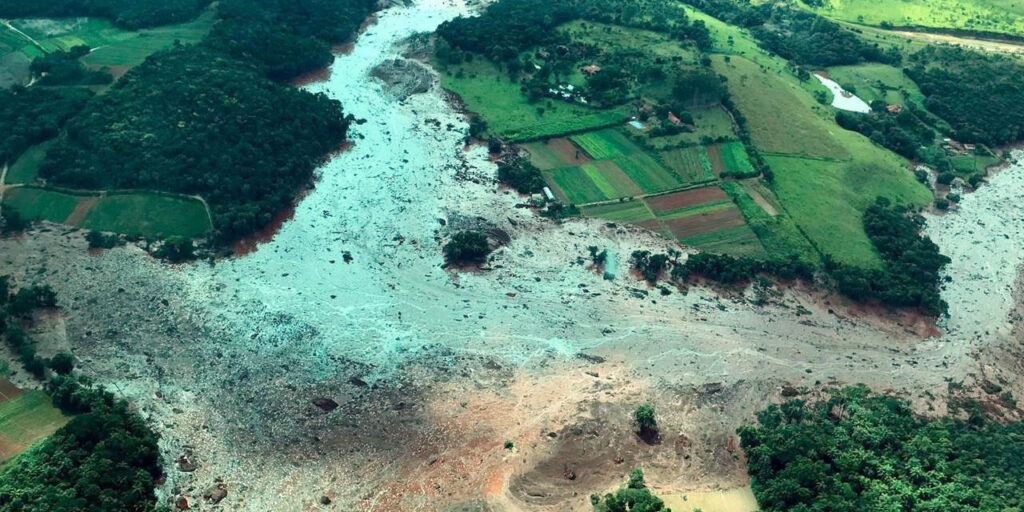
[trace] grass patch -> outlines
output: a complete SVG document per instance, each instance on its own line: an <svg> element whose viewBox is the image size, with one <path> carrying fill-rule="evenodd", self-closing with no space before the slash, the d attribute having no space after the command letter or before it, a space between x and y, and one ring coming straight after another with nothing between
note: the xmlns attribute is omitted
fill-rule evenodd
<svg viewBox="0 0 1024 512"><path fill-rule="evenodd" d="M679 188L685 184L679 177L659 164L656 160L646 153L637 153L627 156L622 156L615 159L616 164L646 193L656 193Z"/></svg>
<svg viewBox="0 0 1024 512"><path fill-rule="evenodd" d="M632 153L641 150L616 130L609 129L576 135L569 137L593 158L597 160L611 159L620 156Z"/></svg>
<svg viewBox="0 0 1024 512"><path fill-rule="evenodd" d="M490 133L504 138L511 142L532 140L615 125L625 121L628 116L624 109L599 110L555 100L546 99L531 105L521 92L519 84L510 80L507 75L491 63L480 58L470 63L449 67L441 76L442 86L460 97L468 110L477 113L488 123Z"/></svg>
<svg viewBox="0 0 1024 512"><path fill-rule="evenodd" d="M6 175L5 183L10 184L19 184L30 183L34 181L38 178L38 170L47 152L52 145L54 141L48 141L29 148L23 153L14 164L10 166Z"/></svg>
<svg viewBox="0 0 1024 512"><path fill-rule="evenodd" d="M651 220L655 218L644 202L634 200L582 208L582 213L587 216L622 222L636 223Z"/></svg>
<svg viewBox="0 0 1024 512"><path fill-rule="evenodd" d="M717 253L758 258L764 257L766 253L758 238L749 226L744 225L685 238L680 241L686 245L698 248L703 251Z"/></svg>
<svg viewBox="0 0 1024 512"><path fill-rule="evenodd" d="M1024 5L1016 0L902 0L895 2L886 2L884 6L873 0L829 0L824 3L824 7L813 10L824 16L843 21L873 25L888 23L897 26L916 26L997 32L1017 35L1024 34Z"/></svg>
<svg viewBox="0 0 1024 512"><path fill-rule="evenodd" d="M33 220L44 220L63 224L84 197L31 187L20 187L6 191L3 198L3 208L12 208L20 214L23 218Z"/></svg>
<svg viewBox="0 0 1024 512"><path fill-rule="evenodd" d="M556 185L564 194L570 204L583 204L602 201L609 199L595 183L589 178L587 173L580 167L567 167L544 172L545 177Z"/></svg>
<svg viewBox="0 0 1024 512"><path fill-rule="evenodd" d="M728 181L722 183L721 187L729 196L740 210L752 232L756 234L767 256L774 259L783 260L795 255L802 260L814 263L818 263L820 259L817 251L800 231L790 217L783 212L773 217L750 197L743 185L737 182Z"/></svg>
<svg viewBox="0 0 1024 512"><path fill-rule="evenodd" d="M924 97L917 85L898 68L889 65L874 63L866 63L853 66L839 66L828 69L830 77L846 89L854 92L865 101L869 103L876 100L884 101L889 104L906 104L908 100L918 105L923 105Z"/></svg>
<svg viewBox="0 0 1024 512"><path fill-rule="evenodd" d="M915 180L899 158L870 144L866 139L859 154L866 158L853 162L830 162L793 157L773 156L766 159L775 171L774 189L779 199L791 217L822 253L831 255L839 262L879 269L881 262L872 244L864 232L862 219L864 210L879 196L889 197L894 202L919 206L928 204L932 198L930 191Z"/></svg>
<svg viewBox="0 0 1024 512"><path fill-rule="evenodd" d="M728 78L728 87L739 110L744 114L755 145L765 153L792 154L810 157L843 160L850 158L850 152L833 138L832 133L842 130L832 122L814 111L823 108L808 94L785 78L783 74L761 68L746 58L732 57L728 63L723 58L716 56L713 60L716 71Z"/></svg>
<svg viewBox="0 0 1024 512"><path fill-rule="evenodd" d="M26 390L15 396L0 402L0 462L4 462L23 452L36 443L44 439L65 424L69 419L53 406L49 398L44 392L35 390Z"/></svg>
<svg viewBox="0 0 1024 512"><path fill-rule="evenodd" d="M757 175L758 173L750 162L744 145L739 142L733 142L720 145L720 150L725 169L729 173L735 176L748 176Z"/></svg>
<svg viewBox="0 0 1024 512"><path fill-rule="evenodd" d="M105 196L90 210L82 222L82 227L99 231L105 231L156 238L163 238L174 236L193 238L205 235L211 228L207 212L203 204L197 200L153 194L127 194Z"/></svg>

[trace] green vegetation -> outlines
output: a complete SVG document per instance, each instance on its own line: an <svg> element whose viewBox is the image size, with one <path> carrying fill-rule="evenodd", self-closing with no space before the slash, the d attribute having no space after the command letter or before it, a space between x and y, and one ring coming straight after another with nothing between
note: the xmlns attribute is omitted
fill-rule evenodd
<svg viewBox="0 0 1024 512"><path fill-rule="evenodd" d="M819 2L804 2L817 12L830 18L855 23L869 24L885 28L902 27L919 27L931 29L951 29L984 33L988 32L1017 35L1024 34L1024 6L1015 0L903 0L886 3L882 9L878 3L870 0L826 0Z"/></svg>
<svg viewBox="0 0 1024 512"><path fill-rule="evenodd" d="M0 18L65 18L81 16L94 16L110 19L122 27L130 29L177 23L194 18L210 2L207 0L58 0L35 2L24 2L17 0L1 0L0 5Z"/></svg>
<svg viewBox="0 0 1024 512"><path fill-rule="evenodd" d="M596 217L618 222L637 223L650 220L654 220L654 215L643 201L636 200L610 203L594 206L587 206L582 209L582 213L589 217Z"/></svg>
<svg viewBox="0 0 1024 512"><path fill-rule="evenodd" d="M487 237L483 232L470 230L457 232L443 247L443 253L447 265L479 265L484 263L491 251L490 244Z"/></svg>
<svg viewBox="0 0 1024 512"><path fill-rule="evenodd" d="M174 236L197 237L207 234L211 229L209 215L203 203L193 198L145 192L117 194L71 193L30 186L9 189L4 196L4 207L16 211L25 220L42 220L100 231L155 238Z"/></svg>
<svg viewBox="0 0 1024 512"><path fill-rule="evenodd" d="M840 291L855 299L876 299L889 306L919 308L931 315L945 314L947 307L940 294L940 271L950 261L928 237L920 235L925 219L905 208L892 206L885 198L878 198L875 204L867 209L864 216L864 229L885 262L885 270L869 270L826 261L826 267L837 282Z"/></svg>
<svg viewBox="0 0 1024 512"><path fill-rule="evenodd" d="M641 437L649 436L653 434L656 435L659 429L656 421L654 407L648 404L645 404L638 407L634 412L633 419L637 426ZM647 258L649 262L652 260Z"/></svg>
<svg viewBox="0 0 1024 512"><path fill-rule="evenodd" d="M586 152L593 158L597 160L611 159L634 151L635 146L616 130L601 130L603 131L590 132L570 137L570 139Z"/></svg>
<svg viewBox="0 0 1024 512"><path fill-rule="evenodd" d="M47 384L47 389L60 409L75 416L48 438L7 465L0 474L0 510L15 512L140 511L152 510L155 505L154 483L161 475L157 437L140 416L130 410L128 404L101 388L94 388L71 377L56 377Z"/></svg>
<svg viewBox="0 0 1024 512"><path fill-rule="evenodd" d="M517 159L510 162L501 162L498 166L498 179L503 183L510 186L518 192L524 194L538 193L542 191L545 183L539 169L528 161Z"/></svg>
<svg viewBox="0 0 1024 512"><path fill-rule="evenodd" d="M536 140L552 136L621 124L627 117L625 110L599 110L580 105L553 100L533 105L521 92L519 84L509 79L492 63L477 58L472 62L456 65L448 65L441 77L441 83L444 88L458 95L468 109L486 120L490 132L510 142Z"/></svg>
<svg viewBox="0 0 1024 512"><path fill-rule="evenodd" d="M53 141L47 141L31 147L24 152L9 168L5 180L5 184L17 184L30 183L34 181L38 178L39 167L44 159L47 152Z"/></svg>
<svg viewBox="0 0 1024 512"><path fill-rule="evenodd" d="M7 396L15 387L5 380L0 385L4 390L5 396L0 399L0 433L5 443L4 450L0 452L0 462L4 462L41 441L67 423L68 419L52 403L49 396L42 391L30 390L12 392L14 396Z"/></svg>
<svg viewBox="0 0 1024 512"><path fill-rule="evenodd" d="M250 67L208 51L185 47L162 53L131 71L68 123L67 131L50 150L39 174L55 185L87 189L151 189L203 196L211 207L217 239L225 243L257 230L268 223L273 214L290 204L299 188L307 184L320 158L338 147L346 134L348 122L342 115L340 103L326 97L280 87L261 77Z"/></svg>
<svg viewBox="0 0 1024 512"><path fill-rule="evenodd" d="M655 496L647 489L642 470L634 469L631 473L627 485L613 493L606 494L602 497L595 494L591 496L591 502L597 512L672 512L664 507L664 502L659 498Z"/></svg>
<svg viewBox="0 0 1024 512"><path fill-rule="evenodd" d="M1024 423L1004 425L985 420L976 407L967 422L951 419L926 419L915 415L906 399L872 394L865 387L852 387L834 392L829 399L811 404L796 399L758 413L758 424L739 429L755 496L765 512L898 510L913 512L944 510L971 511L1018 511L1024 504L1024 467L1019 463L1024 454Z"/></svg>
<svg viewBox="0 0 1024 512"><path fill-rule="evenodd" d="M737 182L724 182L720 185L741 211L749 227L757 236L770 259L787 260L795 256L802 261L814 263L819 262L820 256L804 235L799 230L790 217L785 212L772 216L751 198L744 186ZM728 253L728 251L714 251L717 252Z"/></svg>
<svg viewBox="0 0 1024 512"><path fill-rule="evenodd" d="M923 106L924 97L917 85L904 74L901 68L889 65L874 63L865 63L860 65L830 67L828 71L830 78L840 84L846 89L855 93L866 102L883 101L888 104L904 105L910 102Z"/></svg>
<svg viewBox="0 0 1024 512"><path fill-rule="evenodd" d="M78 112L92 95L88 90L74 88L62 89L38 88L18 88L7 90L0 90L0 166L12 162L29 147L57 136L60 127L65 121Z"/></svg>

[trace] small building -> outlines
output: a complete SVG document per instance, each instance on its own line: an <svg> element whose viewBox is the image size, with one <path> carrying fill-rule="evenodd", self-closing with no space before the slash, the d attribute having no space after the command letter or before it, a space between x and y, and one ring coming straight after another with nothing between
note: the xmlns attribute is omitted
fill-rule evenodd
<svg viewBox="0 0 1024 512"><path fill-rule="evenodd" d="M974 144L963 144L963 146L966 151L970 151L972 152L976 150L976 145Z"/></svg>
<svg viewBox="0 0 1024 512"><path fill-rule="evenodd" d="M594 75L601 71L601 69L598 65L590 64L592 65L585 66L580 70L586 75L590 76Z"/></svg>
<svg viewBox="0 0 1024 512"><path fill-rule="evenodd" d="M670 112L669 112L667 116L668 120L674 124L677 125L682 125L682 123L681 119L677 117L674 113Z"/></svg>
<svg viewBox="0 0 1024 512"><path fill-rule="evenodd" d="M549 201L555 201L555 197L550 188L546 186L544 188L543 186L543 191L545 198Z"/></svg>
<svg viewBox="0 0 1024 512"><path fill-rule="evenodd" d="M903 107L902 105L894 104L889 104L891 105L887 105L886 110L891 114L899 114L903 111Z"/></svg>

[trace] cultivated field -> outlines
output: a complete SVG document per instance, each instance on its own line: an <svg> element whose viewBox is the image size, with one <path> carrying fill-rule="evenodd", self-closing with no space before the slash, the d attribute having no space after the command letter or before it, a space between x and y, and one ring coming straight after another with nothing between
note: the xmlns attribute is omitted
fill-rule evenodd
<svg viewBox="0 0 1024 512"><path fill-rule="evenodd" d="M0 462L5 462L28 449L34 444L44 439L66 423L69 419L53 406L49 398L44 392L35 390L20 390L5 379L0 379Z"/></svg>
<svg viewBox="0 0 1024 512"><path fill-rule="evenodd" d="M18 184L31 183L37 179L39 168L43 161L49 148L53 144L53 140L28 148L9 168L4 180L5 184Z"/></svg>
<svg viewBox="0 0 1024 512"><path fill-rule="evenodd" d="M190 198L148 193L114 194L73 194L42 188L28 186L9 189L3 196L3 207L14 209L27 219L44 220L94 230L157 238L173 236L198 237L205 235L211 228L205 205L200 201Z"/></svg>
<svg viewBox="0 0 1024 512"><path fill-rule="evenodd" d="M898 2L888 2L881 9L878 2L870 0L830 0L825 2L825 6L814 10L823 16L847 22L874 25L889 23L895 26L916 26L998 32L1017 35L1024 34L1024 5L1016 0L902 0Z"/></svg>

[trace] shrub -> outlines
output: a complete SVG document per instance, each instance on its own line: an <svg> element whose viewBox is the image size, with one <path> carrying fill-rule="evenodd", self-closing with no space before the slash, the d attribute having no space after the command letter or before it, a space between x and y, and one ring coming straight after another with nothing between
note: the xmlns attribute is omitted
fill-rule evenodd
<svg viewBox="0 0 1024 512"><path fill-rule="evenodd" d="M658 430L658 426L655 417L655 412L654 407L648 404L640 405L634 412L633 417L641 434L646 433L656 433Z"/></svg>
<svg viewBox="0 0 1024 512"><path fill-rule="evenodd" d="M447 264L451 265L468 264L473 264L478 265L484 263L491 250L487 237L484 233L477 231L461 231L453 236L451 240L444 245L443 250L444 256Z"/></svg>

